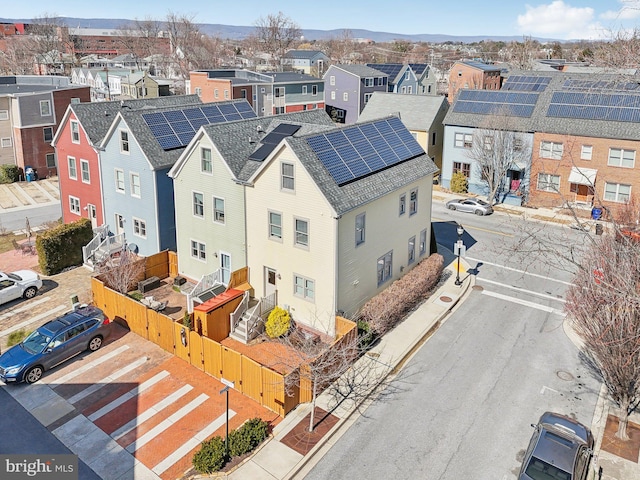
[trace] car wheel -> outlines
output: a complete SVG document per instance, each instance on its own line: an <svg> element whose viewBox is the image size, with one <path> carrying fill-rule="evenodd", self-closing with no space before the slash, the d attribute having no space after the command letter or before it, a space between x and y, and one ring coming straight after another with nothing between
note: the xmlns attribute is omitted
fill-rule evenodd
<svg viewBox="0 0 640 480"><path fill-rule="evenodd" d="M88 346L88 350L92 351L96 351L101 348L101 347L103 340L101 336L97 336L93 338L89 342Z"/></svg>
<svg viewBox="0 0 640 480"><path fill-rule="evenodd" d="M475 214L479 216L483 216L484 214L485 213L481 210L477 210L476 209Z"/></svg>
<svg viewBox="0 0 640 480"><path fill-rule="evenodd" d="M37 288L33 286L29 287L24 291L23 296L26 299L30 299L36 296L37 292Z"/></svg>
<svg viewBox="0 0 640 480"><path fill-rule="evenodd" d="M456 206L452 204L448 206L448 209L452 210L456 210Z"/></svg>
<svg viewBox="0 0 640 480"><path fill-rule="evenodd" d="M27 372L25 376L25 382L26 382L30 384L37 382L42 376L44 371L42 366L35 366L30 369Z"/></svg>

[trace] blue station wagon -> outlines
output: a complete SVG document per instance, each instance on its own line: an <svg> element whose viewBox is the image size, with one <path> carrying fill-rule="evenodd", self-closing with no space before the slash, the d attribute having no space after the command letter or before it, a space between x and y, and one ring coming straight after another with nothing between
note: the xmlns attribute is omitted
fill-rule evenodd
<svg viewBox="0 0 640 480"><path fill-rule="evenodd" d="M0 355L0 380L6 383L24 381L28 383L33 383L39 380L44 372L86 350L97 351L110 333L109 320L100 309L94 306L80 306L74 310L52 320L46 323L34 331L21 342Z"/></svg>

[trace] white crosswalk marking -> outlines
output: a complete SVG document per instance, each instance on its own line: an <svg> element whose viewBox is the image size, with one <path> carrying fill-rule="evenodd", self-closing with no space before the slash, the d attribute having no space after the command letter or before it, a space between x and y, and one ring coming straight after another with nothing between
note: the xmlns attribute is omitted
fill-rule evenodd
<svg viewBox="0 0 640 480"><path fill-rule="evenodd" d="M112 411L126 402L130 399L137 396L165 378L169 376L169 372L163 370L158 374L142 383L101 408L92 414L88 416L89 420L94 421Z"/></svg>
<svg viewBox="0 0 640 480"><path fill-rule="evenodd" d="M105 354L98 358L86 364L55 380L47 381L46 378L40 381L40 383L49 383L62 384L103 363L120 354L129 349L129 345L124 345L110 352Z"/></svg>
<svg viewBox="0 0 640 480"><path fill-rule="evenodd" d="M519 299L505 295L493 292L487 290L483 290L482 293L483 295L487 295L492 297L518 304L532 308L559 315L564 315L563 311L551 307Z"/></svg>

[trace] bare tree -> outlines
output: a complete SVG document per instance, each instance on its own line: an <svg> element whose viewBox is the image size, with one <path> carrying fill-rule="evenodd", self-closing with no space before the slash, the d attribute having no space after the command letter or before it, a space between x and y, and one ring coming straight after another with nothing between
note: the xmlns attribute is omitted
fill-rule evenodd
<svg viewBox="0 0 640 480"><path fill-rule="evenodd" d="M506 178L507 170L514 168L521 168L528 163L530 156L530 147L525 135L510 129L510 116L498 114L487 117L488 121L483 128L479 128L474 131L471 148L466 151L467 156L474 162L474 168L478 169L481 180L487 184L487 199L492 205L496 200L496 195Z"/></svg>
<svg viewBox="0 0 640 480"><path fill-rule="evenodd" d="M535 59L539 50L539 43L531 38L525 36L522 42L511 42L506 46L507 61L517 69L526 70L531 70Z"/></svg>
<svg viewBox="0 0 640 480"><path fill-rule="evenodd" d="M265 17L261 17L254 23L255 29L254 34L263 51L271 56L275 67L282 70L282 59L287 50L294 46L298 42L301 37L301 31L299 26L292 20L281 12L276 15L270 14Z"/></svg>
<svg viewBox="0 0 640 480"><path fill-rule="evenodd" d="M333 62L340 64L347 64L351 55L355 50L355 45L353 39L352 32L345 28L338 37L332 38L327 41L327 54Z"/></svg>
<svg viewBox="0 0 640 480"><path fill-rule="evenodd" d="M137 282L144 279L145 271L145 259L140 257L127 249L123 249L119 256L113 257L109 257L98 264L96 270L103 278L106 286L122 294L125 294L133 289Z"/></svg>
<svg viewBox="0 0 640 480"><path fill-rule="evenodd" d="M34 18L29 26L28 33L33 38L33 49L32 54L35 56L37 68L39 74L48 74L52 68L62 62L62 55L66 53L71 53L74 51L73 42L68 33L68 29L64 24L63 20L55 14L43 13L40 17Z"/></svg>

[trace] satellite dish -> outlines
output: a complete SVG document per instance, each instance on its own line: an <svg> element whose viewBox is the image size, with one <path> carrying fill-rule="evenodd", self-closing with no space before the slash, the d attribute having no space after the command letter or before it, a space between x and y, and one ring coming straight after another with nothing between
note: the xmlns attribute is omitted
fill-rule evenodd
<svg viewBox="0 0 640 480"><path fill-rule="evenodd" d="M139 250L139 247L134 243L129 243L127 249L132 252L137 254Z"/></svg>

